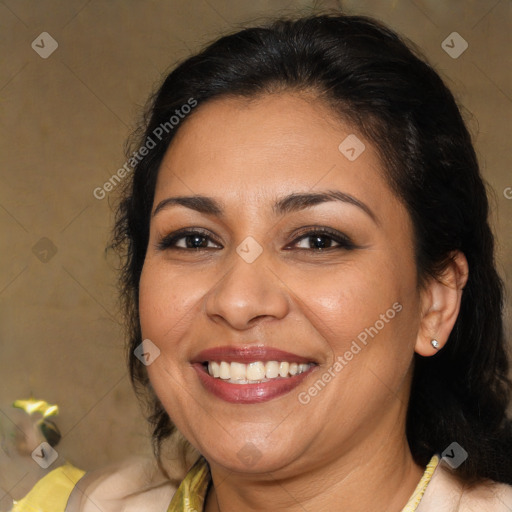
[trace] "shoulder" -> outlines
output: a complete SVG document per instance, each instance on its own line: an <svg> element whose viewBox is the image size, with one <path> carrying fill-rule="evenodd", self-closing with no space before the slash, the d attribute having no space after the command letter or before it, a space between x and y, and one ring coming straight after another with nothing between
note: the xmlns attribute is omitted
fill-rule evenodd
<svg viewBox="0 0 512 512"><path fill-rule="evenodd" d="M461 510L488 512L510 512L512 509L512 486L489 481L487 484L481 484L471 489L464 492L461 499Z"/></svg>
<svg viewBox="0 0 512 512"><path fill-rule="evenodd" d="M177 488L176 484L171 482L152 457L134 457L120 463L86 474L76 485L69 499L67 510L75 512L97 512L98 507L104 512L138 512L166 510Z"/></svg>
<svg viewBox="0 0 512 512"><path fill-rule="evenodd" d="M491 481L468 487L462 483L455 476L444 464L440 463L436 469L432 478L418 507L416 512L510 512L512 508L512 486Z"/></svg>

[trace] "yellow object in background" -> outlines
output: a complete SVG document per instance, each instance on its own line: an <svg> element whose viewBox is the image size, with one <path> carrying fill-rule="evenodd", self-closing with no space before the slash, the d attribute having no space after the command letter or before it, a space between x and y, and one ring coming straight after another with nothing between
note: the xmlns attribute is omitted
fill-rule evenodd
<svg viewBox="0 0 512 512"><path fill-rule="evenodd" d="M79 469L68 463L52 471L42 478L24 498L14 503L11 512L64 512L70 493L75 485L85 473L84 471Z"/></svg>
<svg viewBox="0 0 512 512"><path fill-rule="evenodd" d="M52 405L47 402L43 400L37 400L33 398L28 399L24 399L14 400L13 407L21 409L26 412L30 415L36 412L41 413L44 418L49 416L58 414L59 410L57 405Z"/></svg>

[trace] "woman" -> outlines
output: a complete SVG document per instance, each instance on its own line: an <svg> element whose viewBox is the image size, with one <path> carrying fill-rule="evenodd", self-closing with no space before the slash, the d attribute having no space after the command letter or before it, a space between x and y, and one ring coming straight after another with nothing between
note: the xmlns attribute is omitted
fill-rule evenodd
<svg viewBox="0 0 512 512"><path fill-rule="evenodd" d="M248 29L218 40L171 72L152 101L143 133L132 155L133 179L119 208L114 245L125 253L122 281L130 329L130 369L135 388L149 396L157 463L141 462L86 475L69 465L52 472L27 499L35 506L45 507L37 495L60 485L58 510L150 510L228 511L235 510L403 511L512 510L511 425L505 414L511 393L502 321L502 285L494 267L493 238L488 223L488 201L470 138L453 97L436 73L390 30L366 17L323 15ZM178 431L199 454L178 489L169 476L173 464L161 449L163 441ZM21 501L14 510L28 510Z"/></svg>

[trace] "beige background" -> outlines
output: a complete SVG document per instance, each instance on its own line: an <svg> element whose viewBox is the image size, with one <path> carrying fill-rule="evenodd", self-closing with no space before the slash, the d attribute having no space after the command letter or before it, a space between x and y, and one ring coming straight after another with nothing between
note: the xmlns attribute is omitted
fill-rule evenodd
<svg viewBox="0 0 512 512"><path fill-rule="evenodd" d="M112 222L109 199L97 200L92 191L103 184L124 162L123 145L148 95L165 70L220 33L277 12L303 12L339 6L338 2L267 0L65 0L5 0L0 2L0 126L1 134L0 209L1 249L0 254L0 436L0 511L8 508L12 498L18 497L44 472L28 457L14 456L12 436L22 416L11 408L12 400L33 395L61 406L57 421L64 438L57 448L60 458L90 470L135 453L149 452L146 426L130 387L124 362L121 320L115 294L114 261L103 254ZM512 3L508 0L350 0L342 3L347 12L376 16L415 42L442 74L466 108L485 176L494 192L494 219L499 242L499 268L510 290L512 283L512 199L505 198L506 187L512 187L510 140L512 109L510 48ZM441 42L456 30L470 45L458 59L452 59L441 47ZM58 49L46 59L39 57L30 44L46 31L58 42ZM510 302L507 309L508 332L512 326Z"/></svg>

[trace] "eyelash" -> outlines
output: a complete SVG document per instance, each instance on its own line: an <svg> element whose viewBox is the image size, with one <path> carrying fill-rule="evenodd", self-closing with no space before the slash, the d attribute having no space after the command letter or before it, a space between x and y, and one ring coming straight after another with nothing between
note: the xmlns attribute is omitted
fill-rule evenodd
<svg viewBox="0 0 512 512"><path fill-rule="evenodd" d="M315 252L322 252L334 250L352 250L358 247L345 235L329 228L312 226L304 229L300 232L296 233L296 237L290 244L285 247L285 250L292 250L294 245L296 245L299 241L317 236L322 236L330 239L339 245L334 247L320 248L300 248L300 250ZM175 245L177 241L190 236L200 236L210 240L219 245L222 245L213 238L209 232L198 228L190 228L181 230L162 237L156 246L158 250L164 251L167 250L201 251L213 249L211 247L201 248L190 248L178 247ZM220 248L213 248L217 250Z"/></svg>

